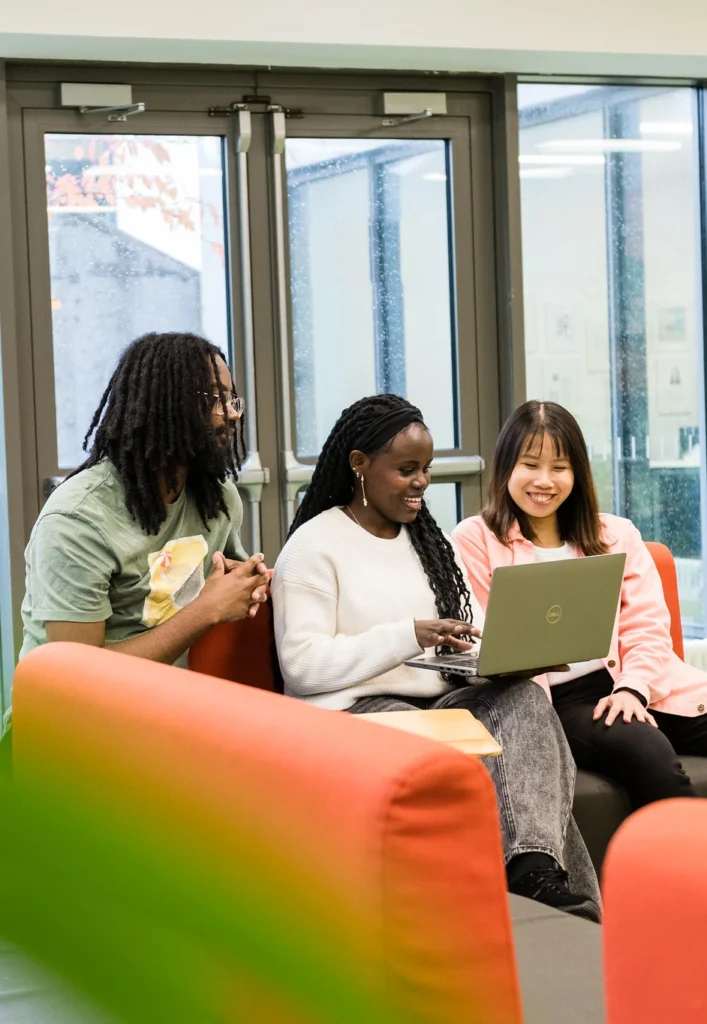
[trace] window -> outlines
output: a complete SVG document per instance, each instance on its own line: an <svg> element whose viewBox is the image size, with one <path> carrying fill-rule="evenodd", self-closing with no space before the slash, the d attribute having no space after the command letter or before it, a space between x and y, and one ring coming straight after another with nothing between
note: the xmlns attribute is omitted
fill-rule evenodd
<svg viewBox="0 0 707 1024"><path fill-rule="evenodd" d="M457 446L455 359L456 354L449 161L449 146L446 140L309 138L288 138L286 145L297 450L299 457L317 456L340 411L366 394L390 392L404 396L422 408L438 451ZM459 486L453 483L432 483L425 498L442 527L450 532L459 520Z"/></svg>
<svg viewBox="0 0 707 1024"><path fill-rule="evenodd" d="M229 335L222 139L217 137L191 136L51 133L45 136L45 152L58 462L59 469L71 469L83 461L82 442L99 399L125 343L149 331L189 331L205 335L227 351Z"/></svg>
<svg viewBox="0 0 707 1024"><path fill-rule="evenodd" d="M524 85L519 88L520 147L527 384L527 397L558 401L577 416L588 444L602 510L631 518L646 539L665 542L676 557L685 635L701 636L705 633L703 492L704 468L703 327L701 309L700 216L696 92L689 89Z"/></svg>
<svg viewBox="0 0 707 1024"><path fill-rule="evenodd" d="M444 140L385 140L289 138L286 151L290 233L295 388L298 454L302 457L316 456L342 409L366 394L392 392L406 397L423 408L438 449L452 449L456 444L454 359L455 351L452 280L452 237L448 174L448 143Z"/></svg>

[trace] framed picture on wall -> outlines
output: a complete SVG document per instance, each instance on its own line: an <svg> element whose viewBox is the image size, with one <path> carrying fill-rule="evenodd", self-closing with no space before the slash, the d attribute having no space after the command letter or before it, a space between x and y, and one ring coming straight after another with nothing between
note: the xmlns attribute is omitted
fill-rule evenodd
<svg viewBox="0 0 707 1024"><path fill-rule="evenodd" d="M691 358L685 355L677 354L673 356L661 356L656 361L656 382L657 410L660 415L690 415L693 411L693 405L696 405L695 376Z"/></svg>
<svg viewBox="0 0 707 1024"><path fill-rule="evenodd" d="M558 355L569 355L579 352L584 347L585 333L585 321L577 307L557 305L547 305L545 309L545 322L546 352Z"/></svg>
<svg viewBox="0 0 707 1024"><path fill-rule="evenodd" d="M657 309L658 342L683 342L687 340L687 308L679 306L663 307Z"/></svg>
<svg viewBox="0 0 707 1024"><path fill-rule="evenodd" d="M555 402L565 406L581 418L582 410L580 400L582 381L582 361L580 356L562 358L558 357L544 364L543 371L542 397L546 400Z"/></svg>

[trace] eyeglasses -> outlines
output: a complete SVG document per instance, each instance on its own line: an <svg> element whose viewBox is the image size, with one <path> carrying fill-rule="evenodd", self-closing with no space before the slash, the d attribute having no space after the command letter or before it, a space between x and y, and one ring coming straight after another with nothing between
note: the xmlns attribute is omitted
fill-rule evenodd
<svg viewBox="0 0 707 1024"><path fill-rule="evenodd" d="M240 396L232 392L225 392L224 395L227 407L239 418L242 416L245 410L245 400ZM221 395L217 393L198 392L208 399L212 410L222 415L223 409Z"/></svg>

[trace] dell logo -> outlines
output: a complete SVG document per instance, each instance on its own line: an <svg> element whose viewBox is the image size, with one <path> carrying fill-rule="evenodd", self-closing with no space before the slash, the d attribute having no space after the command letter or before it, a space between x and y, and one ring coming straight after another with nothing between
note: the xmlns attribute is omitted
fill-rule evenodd
<svg viewBox="0 0 707 1024"><path fill-rule="evenodd" d="M562 608L558 605L554 605L549 608L546 614L546 618L549 624L556 624L560 619L562 615Z"/></svg>

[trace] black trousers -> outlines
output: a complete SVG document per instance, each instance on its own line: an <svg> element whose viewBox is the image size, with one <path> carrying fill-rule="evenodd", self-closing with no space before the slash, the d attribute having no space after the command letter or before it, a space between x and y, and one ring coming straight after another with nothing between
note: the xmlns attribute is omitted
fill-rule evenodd
<svg viewBox="0 0 707 1024"><path fill-rule="evenodd" d="M633 809L658 800L674 797L697 796L690 779L682 767L679 756L694 755L707 757L707 714L691 718L651 711L660 728L634 719L626 724L620 715L609 728L605 724L605 716L594 722L592 715L598 700L612 692L613 682L609 672L604 669L551 688L553 701L578 767L606 775L622 785L627 790Z"/></svg>

